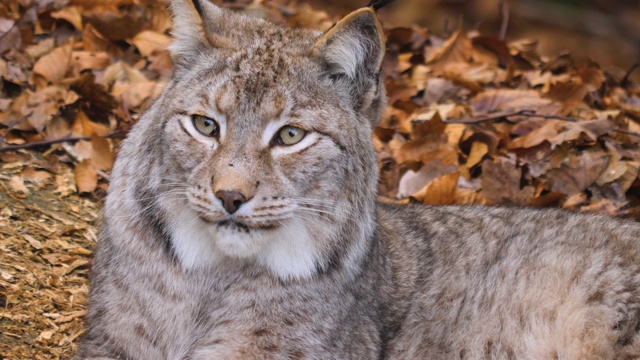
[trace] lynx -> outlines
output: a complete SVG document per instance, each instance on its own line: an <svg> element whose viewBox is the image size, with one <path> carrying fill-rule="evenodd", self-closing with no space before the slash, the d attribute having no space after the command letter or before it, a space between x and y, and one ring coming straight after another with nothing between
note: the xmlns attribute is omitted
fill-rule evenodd
<svg viewBox="0 0 640 360"><path fill-rule="evenodd" d="M372 8L357 9L325 33L279 27L264 20L223 10L206 0L172 0L175 41L170 48L176 72L162 94L131 131L122 148L114 169L94 263L87 328L77 354L78 359L508 359L640 359L640 224L605 217L549 210L407 205L377 200L378 173L371 132L385 106L385 91L379 75L384 51L383 32Z"/></svg>

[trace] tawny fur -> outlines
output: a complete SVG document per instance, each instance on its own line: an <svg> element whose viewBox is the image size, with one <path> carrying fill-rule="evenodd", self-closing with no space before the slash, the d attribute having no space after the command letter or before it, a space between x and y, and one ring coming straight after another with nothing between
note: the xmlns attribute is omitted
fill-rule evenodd
<svg viewBox="0 0 640 360"><path fill-rule="evenodd" d="M379 71L384 50L380 26L370 8L352 13L326 33L281 28L267 22L218 9L206 1L173 0L176 42L170 47L177 71L161 96L136 125L124 143L114 169L93 269L87 328L77 355L78 359L346 359L640 359L640 224L605 217L544 210L462 207L402 206L375 201L379 174L370 134L386 102ZM273 139L286 124L307 130L307 135L295 146L274 145ZM223 189L241 192L248 200L231 216L215 194ZM217 138L206 137L193 126L193 114L216 119L221 130Z"/></svg>

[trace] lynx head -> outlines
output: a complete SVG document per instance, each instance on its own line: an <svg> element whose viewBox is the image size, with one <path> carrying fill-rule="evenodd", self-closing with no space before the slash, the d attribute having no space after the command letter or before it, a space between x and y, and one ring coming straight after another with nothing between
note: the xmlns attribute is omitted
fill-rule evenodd
<svg viewBox="0 0 640 360"><path fill-rule="evenodd" d="M114 179L106 213L126 211L119 206L136 206L129 211L142 223L148 222L167 238L168 249L183 267L190 268L223 266L230 261L250 264L253 269L263 269L282 279L313 277L317 273L351 268L367 249L365 239L372 235L378 173L370 133L384 107L385 97L379 75L384 49L381 27L373 11L368 8L355 11L324 33L278 27L261 19L242 15L218 8L207 0L172 0L175 40L170 49L175 65L174 76L159 99L138 123L124 145L114 172Z"/></svg>

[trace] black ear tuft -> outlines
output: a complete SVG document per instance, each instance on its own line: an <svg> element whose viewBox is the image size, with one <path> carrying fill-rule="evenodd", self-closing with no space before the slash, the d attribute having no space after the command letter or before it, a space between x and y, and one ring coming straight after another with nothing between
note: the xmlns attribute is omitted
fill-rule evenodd
<svg viewBox="0 0 640 360"><path fill-rule="evenodd" d="M367 6L370 7L371 7L376 11L386 6L396 0L371 0Z"/></svg>

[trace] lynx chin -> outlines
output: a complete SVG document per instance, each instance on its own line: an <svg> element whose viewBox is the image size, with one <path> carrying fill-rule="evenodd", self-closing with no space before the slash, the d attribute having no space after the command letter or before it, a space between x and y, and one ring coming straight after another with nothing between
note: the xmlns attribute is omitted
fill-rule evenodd
<svg viewBox="0 0 640 360"><path fill-rule="evenodd" d="M351 13L326 32L283 28L260 19L222 10L206 0L172 0L175 40L170 48L176 71L161 96L136 124L125 141L114 169L93 267L87 328L76 357L82 359L471 359L640 359L640 224L605 217L548 210L400 205L377 201L378 173L371 132L385 106L385 90L379 75L384 52L383 32L373 10L367 7Z"/></svg>

